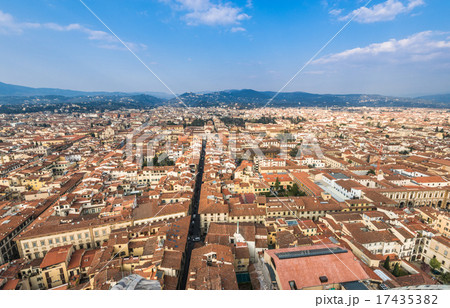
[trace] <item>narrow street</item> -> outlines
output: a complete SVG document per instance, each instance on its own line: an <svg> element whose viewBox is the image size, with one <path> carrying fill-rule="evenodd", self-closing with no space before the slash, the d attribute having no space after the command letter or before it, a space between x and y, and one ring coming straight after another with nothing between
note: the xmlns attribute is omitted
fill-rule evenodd
<svg viewBox="0 0 450 308"><path fill-rule="evenodd" d="M178 289L183 290L186 288L188 273L192 250L193 250L195 243L201 241L200 218L198 214L199 201L201 190L202 180L204 168L205 151L206 145L206 140L203 140L202 145L199 162L197 170L197 175L195 184L194 193L191 205L191 220L188 237L188 241L186 246L185 255L185 263L181 275Z"/></svg>

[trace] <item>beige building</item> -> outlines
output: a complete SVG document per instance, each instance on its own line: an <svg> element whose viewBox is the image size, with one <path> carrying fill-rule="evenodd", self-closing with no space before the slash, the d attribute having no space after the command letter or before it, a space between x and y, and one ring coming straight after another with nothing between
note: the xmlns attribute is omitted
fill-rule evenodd
<svg viewBox="0 0 450 308"><path fill-rule="evenodd" d="M450 238L450 216L448 213L440 212L438 215L434 225L434 228L443 236L447 238Z"/></svg>
<svg viewBox="0 0 450 308"><path fill-rule="evenodd" d="M424 248L422 260L428 264L430 263L431 259L435 258L440 262L441 266L439 270L444 273L445 273L450 271L450 260L449 256L450 248L450 240L441 236L435 236L430 239L427 243Z"/></svg>
<svg viewBox="0 0 450 308"><path fill-rule="evenodd" d="M67 246L56 247L52 249L47 253L42 262L40 266L42 273L43 281L45 288L49 289L63 285L67 283L69 278L67 269L72 255L74 251L73 245L65 245Z"/></svg>

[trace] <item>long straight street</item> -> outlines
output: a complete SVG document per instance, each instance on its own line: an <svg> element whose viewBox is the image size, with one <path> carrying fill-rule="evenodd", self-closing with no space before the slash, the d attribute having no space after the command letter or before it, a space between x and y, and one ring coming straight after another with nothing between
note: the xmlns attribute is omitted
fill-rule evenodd
<svg viewBox="0 0 450 308"><path fill-rule="evenodd" d="M204 168L205 151L206 145L206 140L203 140L202 145L199 162L197 170L197 175L195 185L193 198L191 204L191 221L189 230L188 241L186 245L185 256L185 261L181 276L180 278L179 289L184 290L186 286L187 279L192 250L193 250L195 243L201 241L200 219L198 213L199 201L201 190L202 180Z"/></svg>

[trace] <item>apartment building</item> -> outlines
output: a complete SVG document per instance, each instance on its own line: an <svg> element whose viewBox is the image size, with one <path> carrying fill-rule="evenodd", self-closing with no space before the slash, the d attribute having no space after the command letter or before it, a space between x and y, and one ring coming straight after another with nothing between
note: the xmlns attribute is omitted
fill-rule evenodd
<svg viewBox="0 0 450 308"><path fill-rule="evenodd" d="M440 267L438 270L443 273L448 273L450 270L450 240L442 236L435 236L430 238L425 246L422 255L423 255L422 259L425 263L430 264L430 261L434 258L440 263Z"/></svg>

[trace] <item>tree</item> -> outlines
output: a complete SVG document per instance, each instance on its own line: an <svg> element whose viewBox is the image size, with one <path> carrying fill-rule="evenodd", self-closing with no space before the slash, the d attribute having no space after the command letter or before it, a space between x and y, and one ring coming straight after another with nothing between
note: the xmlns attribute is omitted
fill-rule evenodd
<svg viewBox="0 0 450 308"><path fill-rule="evenodd" d="M152 166L172 166L176 163L174 161L170 159L167 155L163 153L164 154L156 155L154 156L152 160ZM148 161L147 164L148 166Z"/></svg>
<svg viewBox="0 0 450 308"><path fill-rule="evenodd" d="M441 263L435 258L437 257L433 257L430 261L430 265L433 269L437 270L441 267Z"/></svg>
<svg viewBox="0 0 450 308"><path fill-rule="evenodd" d="M206 122L204 120L200 119L196 119L189 125L192 126L204 126Z"/></svg>
<svg viewBox="0 0 450 308"><path fill-rule="evenodd" d="M444 284L450 284L450 272L446 272L448 273L445 273L441 275L441 279Z"/></svg>
<svg viewBox="0 0 450 308"><path fill-rule="evenodd" d="M374 169L370 169L367 173L367 175L371 175L369 174L375 175L376 174Z"/></svg>
<svg viewBox="0 0 450 308"><path fill-rule="evenodd" d="M279 191L280 187L280 182L277 176L275 183L274 187L275 185L275 190L278 191Z"/></svg>
<svg viewBox="0 0 450 308"><path fill-rule="evenodd" d="M290 189L290 194L294 196L297 196L300 192L300 190L297 184L298 183L294 183L292 187Z"/></svg>
<svg viewBox="0 0 450 308"><path fill-rule="evenodd" d="M296 157L298 153L298 149L295 147L296 148L292 148L289 152L289 155L292 157Z"/></svg>
<svg viewBox="0 0 450 308"><path fill-rule="evenodd" d="M399 263L396 263L394 267L394 269L392 273L395 277L399 277L400 275L400 268Z"/></svg>
<svg viewBox="0 0 450 308"><path fill-rule="evenodd" d="M288 195L291 196L305 196L306 194L302 191L300 190L298 185L296 184L298 183L294 183L291 188L290 186L288 190Z"/></svg>
<svg viewBox="0 0 450 308"><path fill-rule="evenodd" d="M386 259L384 262L383 266L386 270L390 271L390 258L388 255Z"/></svg>

